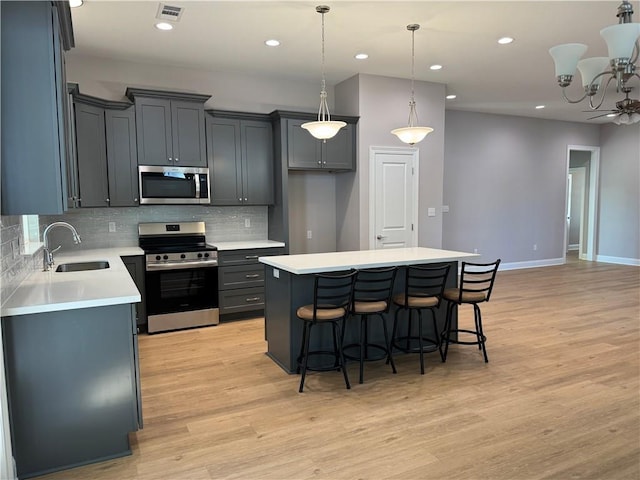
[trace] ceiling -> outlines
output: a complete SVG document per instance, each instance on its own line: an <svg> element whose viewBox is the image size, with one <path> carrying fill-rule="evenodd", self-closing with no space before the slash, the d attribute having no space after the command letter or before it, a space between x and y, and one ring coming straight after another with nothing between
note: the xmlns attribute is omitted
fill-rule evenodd
<svg viewBox="0 0 640 480"><path fill-rule="evenodd" d="M320 82L321 16L315 12L315 5L326 3L332 10L325 15L326 75L328 85L334 85L358 73L411 78L411 33L405 29L410 22L422 25L415 35L415 79L446 84L448 93L455 93L458 98L446 102L449 109L584 122L609 122L607 118L588 120L593 114L584 102L574 105L566 104L556 83L553 64L548 48L560 43L579 42L590 46L586 56L606 56L606 46L598 31L616 22L617 7L621 0L607 1L392 1L193 1L171 0L164 3L185 8L181 17L170 33L154 29L159 3L154 1L85 0L83 7L72 9L76 47L69 55L105 57L147 63L172 65L211 71L247 73L252 75ZM575 98L582 94L579 75L569 89ZM604 105L610 108L620 97L612 89ZM516 38L511 45L499 45L496 39L506 35ZM264 41L272 37L281 41L280 47L265 47ZM637 22L640 15L640 2L632 1ZM445 66L441 71L431 71L428 66L435 63ZM368 60L356 60L353 55L366 51ZM546 105L544 109L536 110L535 105Z"/></svg>

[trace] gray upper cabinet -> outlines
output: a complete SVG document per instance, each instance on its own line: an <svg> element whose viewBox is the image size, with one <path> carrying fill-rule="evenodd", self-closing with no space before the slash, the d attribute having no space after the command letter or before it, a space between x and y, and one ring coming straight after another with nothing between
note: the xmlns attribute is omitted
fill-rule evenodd
<svg viewBox="0 0 640 480"><path fill-rule="evenodd" d="M270 115L277 120L278 125L286 131L285 142L282 144L284 148L282 154L286 156L288 170L299 170L351 171L355 169L356 161L355 157L356 129L357 117L332 116L332 119L345 121L347 125L338 131L335 137L324 141L316 139L307 131L300 126L304 123L316 119L312 115L299 113L276 111Z"/></svg>
<svg viewBox="0 0 640 480"><path fill-rule="evenodd" d="M3 121L1 128L1 195L2 215L27 214L62 214L66 208L66 171L68 112L64 58L64 51L74 47L70 10L66 2L30 1L0 2L1 86L1 113Z"/></svg>
<svg viewBox="0 0 640 480"><path fill-rule="evenodd" d="M135 103L138 161L139 165L182 166L203 167L207 165L204 114L204 104L211 96L205 95L127 88L126 96Z"/></svg>
<svg viewBox="0 0 640 480"><path fill-rule="evenodd" d="M78 201L76 206L82 207L127 206L139 206L137 172L137 154L135 124L135 110L130 103L109 101L81 94L76 85L72 92L75 114L75 166L78 188Z"/></svg>
<svg viewBox="0 0 640 480"><path fill-rule="evenodd" d="M273 203L273 150L271 121L265 116L253 115L246 118L232 112L210 112L206 119L207 139L207 156L212 179L211 204L216 205L265 205Z"/></svg>

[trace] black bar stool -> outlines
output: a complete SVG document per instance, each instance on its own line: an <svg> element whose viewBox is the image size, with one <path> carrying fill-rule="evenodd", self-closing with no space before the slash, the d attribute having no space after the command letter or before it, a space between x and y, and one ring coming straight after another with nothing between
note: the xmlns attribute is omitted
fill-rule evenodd
<svg viewBox="0 0 640 480"><path fill-rule="evenodd" d="M397 306L396 310L388 359L393 364L392 352L394 348L407 353L419 353L421 374L424 374L424 354L438 349L444 362L444 356L441 346L440 334L437 327L435 311L440 305L446 281L450 268L449 264L436 265L418 265L408 266L405 271L405 292L393 295L393 302ZM432 337L426 336L423 331L422 310L428 310L432 317L434 332ZM408 312L407 319L407 334L403 336L397 336L398 331L399 315L402 310ZM418 334L412 332L412 312L417 312L418 320Z"/></svg>
<svg viewBox="0 0 640 480"><path fill-rule="evenodd" d="M305 305L298 308L296 314L304 323L300 354L298 358L297 373L301 373L299 392L302 393L307 370L317 371L342 370L347 390L351 388L346 370L342 347L342 323L349 311L352 303L353 287L356 271L352 270L346 273L328 274L316 274L314 281L314 297L313 304ZM328 323L332 325L333 351L318 350L314 351L309 350L311 330L313 326ZM308 366L308 358L314 355L328 355L333 356L335 360L333 366Z"/></svg>
<svg viewBox="0 0 640 480"><path fill-rule="evenodd" d="M447 302L447 314L444 332L442 334L442 340L446 342L443 361L446 361L449 344L477 345L483 354L485 363L489 363L485 345L486 341L482 325L481 311L478 304L489 301L498 269L501 260L499 259L494 262L483 264L478 263L462 262L459 287L445 289L443 297ZM453 309L463 304L473 304L475 330L463 329L451 329ZM464 333L474 335L477 339L473 341L451 340L451 333Z"/></svg>
<svg viewBox="0 0 640 480"><path fill-rule="evenodd" d="M388 358L389 348L389 336L384 315L388 313L390 308L394 282L397 271L396 266L390 267L359 270L355 278L353 300L349 318L360 316L360 330L359 343L346 345L343 348L345 358L359 361L359 383L362 384L364 379L364 362ZM370 342L369 337L369 323L371 315L379 317L383 325L384 345ZM370 349L381 351L383 355L374 357L369 354ZM355 347L359 348L358 354L348 352L353 351ZM396 373L395 365L391 361L392 371ZM347 320L345 326L346 331L346 324L351 323Z"/></svg>

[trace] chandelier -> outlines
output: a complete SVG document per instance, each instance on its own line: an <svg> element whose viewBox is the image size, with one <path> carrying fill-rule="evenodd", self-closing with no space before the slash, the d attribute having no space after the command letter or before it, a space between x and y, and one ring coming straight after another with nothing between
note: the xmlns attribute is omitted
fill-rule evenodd
<svg viewBox="0 0 640 480"><path fill-rule="evenodd" d="M640 54L640 23L632 23L633 8L628 0L624 0L618 8L619 23L602 29L600 33L606 42L608 49L608 57L596 57L580 59L587 49L586 45L577 43L565 44L553 47L549 51L554 60L557 80L566 101L570 103L578 103L587 98L591 110L598 110L603 104L609 84L615 80L616 92L624 94L624 98L616 102L615 109L602 111L591 119L607 116L613 117L616 124L631 124L640 122L640 100L631 98L630 94L634 88L630 85L633 80L640 80L640 76L636 71L636 63ZM580 71L584 93L580 99L572 100L566 95L566 88L571 84L576 68ZM595 99L599 91L601 92L599 101ZM603 87L601 83L606 79Z"/></svg>
<svg viewBox="0 0 640 480"><path fill-rule="evenodd" d="M418 126L418 119L416 109L416 104L414 96L414 75L415 53L415 43L414 41L415 31L420 28L420 24L411 24L406 26L406 29L412 32L412 50L411 73L411 96L409 104L409 111L408 126L392 130L391 133L395 135L403 142L412 145L421 141L426 137L426 135L432 132L434 128L428 127L422 127Z"/></svg>
<svg viewBox="0 0 640 480"><path fill-rule="evenodd" d="M316 7L316 11L322 15L322 76L320 98L320 105L318 113L318 121L306 122L300 126L307 130L314 138L325 140L334 137L340 129L347 125L341 121L331 121L327 101L327 97L325 77L325 46L324 23L324 15L330 11L330 6L321 5Z"/></svg>

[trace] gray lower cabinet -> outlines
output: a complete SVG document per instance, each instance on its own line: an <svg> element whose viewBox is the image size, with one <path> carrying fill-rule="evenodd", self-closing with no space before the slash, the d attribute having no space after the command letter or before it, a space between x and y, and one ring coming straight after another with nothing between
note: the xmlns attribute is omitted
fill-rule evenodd
<svg viewBox="0 0 640 480"><path fill-rule="evenodd" d="M124 455L131 454L128 434L142 427L142 412L136 327L131 304L100 307L34 314L2 318L3 338L13 453L19 478L26 478Z"/></svg>
<svg viewBox="0 0 640 480"><path fill-rule="evenodd" d="M119 102L109 102L89 96L77 94L74 102L75 118L76 156L75 166L78 178L78 207L139 206L137 174L137 152L135 132L135 113L132 105Z"/></svg>
<svg viewBox="0 0 640 480"><path fill-rule="evenodd" d="M3 215L32 214L64 214L67 202L66 183L66 172L68 129L68 110L64 58L64 51L74 47L70 10L67 2L31 1L0 2L1 88L1 115L3 120L1 127L1 209Z"/></svg>
<svg viewBox="0 0 640 480"><path fill-rule="evenodd" d="M209 112L206 118L207 156L212 179L211 192L211 205L265 205L272 204L274 187L272 126L268 116L261 120L237 118L235 114L222 112Z"/></svg>
<svg viewBox="0 0 640 480"><path fill-rule="evenodd" d="M135 304L136 314L136 321L138 332L146 332L148 323L147 316L145 289L145 258L142 254L137 256L125 256L121 258L140 293L142 302Z"/></svg>
<svg viewBox="0 0 640 480"><path fill-rule="evenodd" d="M138 164L143 165L205 167L207 163L205 141L204 104L210 96L177 92L169 92L132 88L128 88L126 92L127 97L135 103L138 156Z"/></svg>
<svg viewBox="0 0 640 480"><path fill-rule="evenodd" d="M263 248L257 249L218 251L218 273L219 305L221 318L237 318L243 316L254 316L264 309L264 294L265 266L257 261L260 256L283 255L284 248Z"/></svg>

